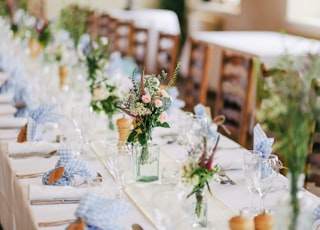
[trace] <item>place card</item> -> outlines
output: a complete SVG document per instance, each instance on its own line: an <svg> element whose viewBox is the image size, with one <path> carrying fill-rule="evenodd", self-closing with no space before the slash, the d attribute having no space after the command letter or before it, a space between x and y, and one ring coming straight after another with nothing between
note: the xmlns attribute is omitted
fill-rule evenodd
<svg viewBox="0 0 320 230"><path fill-rule="evenodd" d="M26 142L27 140L27 124L23 126L20 131L18 135L17 142L19 143Z"/></svg>
<svg viewBox="0 0 320 230"><path fill-rule="evenodd" d="M48 182L49 185L57 181L62 178L64 171L64 167L60 166L62 167L59 167L55 169L51 172L49 177Z"/></svg>

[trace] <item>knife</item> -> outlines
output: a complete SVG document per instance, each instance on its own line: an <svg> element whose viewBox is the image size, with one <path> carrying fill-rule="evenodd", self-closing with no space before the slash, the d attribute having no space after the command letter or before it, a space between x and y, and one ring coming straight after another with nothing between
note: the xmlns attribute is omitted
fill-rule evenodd
<svg viewBox="0 0 320 230"><path fill-rule="evenodd" d="M76 204L80 202L80 199L48 199L46 200L31 200L30 203L32 205L44 205L61 204Z"/></svg>

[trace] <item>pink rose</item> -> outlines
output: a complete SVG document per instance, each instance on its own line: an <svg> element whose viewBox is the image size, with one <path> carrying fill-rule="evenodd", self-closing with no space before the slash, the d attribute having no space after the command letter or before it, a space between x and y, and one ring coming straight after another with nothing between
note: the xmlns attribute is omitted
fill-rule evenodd
<svg viewBox="0 0 320 230"><path fill-rule="evenodd" d="M161 107L163 104L163 103L160 99L156 99L154 103L156 107L157 108Z"/></svg>
<svg viewBox="0 0 320 230"><path fill-rule="evenodd" d="M163 97L170 97L168 93L167 94L166 90L162 89L161 90L160 92Z"/></svg>
<svg viewBox="0 0 320 230"><path fill-rule="evenodd" d="M167 121L167 113L166 112L162 112L159 117L158 120L162 123Z"/></svg>
<svg viewBox="0 0 320 230"><path fill-rule="evenodd" d="M144 103L148 103L151 102L151 96L147 94L146 94L142 96L142 100Z"/></svg>

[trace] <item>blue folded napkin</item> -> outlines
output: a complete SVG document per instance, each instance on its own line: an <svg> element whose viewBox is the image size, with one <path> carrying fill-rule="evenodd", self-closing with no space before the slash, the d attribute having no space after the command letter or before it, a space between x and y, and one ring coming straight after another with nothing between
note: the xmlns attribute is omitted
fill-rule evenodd
<svg viewBox="0 0 320 230"><path fill-rule="evenodd" d="M176 88L178 87L172 87L167 90L167 91L169 95L171 98L171 104L168 110L168 114L169 114L173 111L175 110L173 109L180 109L184 107L185 106L185 102L182 100L178 99L179 93L178 89Z"/></svg>
<svg viewBox="0 0 320 230"><path fill-rule="evenodd" d="M320 205L319 205L314 209L313 214L312 220L313 226L312 226L313 228L311 229L318 229L320 226Z"/></svg>
<svg viewBox="0 0 320 230"><path fill-rule="evenodd" d="M259 124L255 124L257 125L254 128L254 133L253 150L261 152L262 156L263 159L267 160L272 152L272 146L274 142L274 138L268 138L267 136ZM264 178L268 177L272 172L272 168L267 164L262 163L262 173L261 177Z"/></svg>
<svg viewBox="0 0 320 230"><path fill-rule="evenodd" d="M64 186L77 184L75 180L76 180L76 176L79 176L84 179L94 179L97 175L97 173L89 168L88 163L84 161L74 158L75 154L71 148L61 148L57 150L60 157L54 169L50 170L43 175L42 182L45 186L49 184L49 178L51 173L56 169L60 167L63 167L64 171L62 178L58 180L51 184L52 185Z"/></svg>
<svg viewBox="0 0 320 230"><path fill-rule="evenodd" d="M13 105L17 107L18 108L16 113L13 115L16 117L27 117L29 113L33 106L32 93L32 89L30 84L25 84L17 83L14 91L13 104ZM24 105L21 107L19 107L19 105Z"/></svg>
<svg viewBox="0 0 320 230"><path fill-rule="evenodd" d="M120 230L127 229L123 226L122 226L117 222L118 218L124 215L129 211L131 207L130 207L129 203L123 200L115 200L107 199L98 194L92 193L86 193L81 199L78 208L76 209L75 216L84 220L87 225L87 228L91 230L95 229L100 230Z"/></svg>
<svg viewBox="0 0 320 230"><path fill-rule="evenodd" d="M14 68L6 82L0 88L0 93L14 93L17 82L18 83L22 84L20 85L28 84L27 77L26 79L24 67L19 66L21 67L18 67Z"/></svg>
<svg viewBox="0 0 320 230"><path fill-rule="evenodd" d="M41 141L42 139L42 130L43 124L44 124L48 122L57 122L61 117L61 115L55 112L57 105L55 104L56 105L41 104L38 108L29 112L29 116L27 126L27 141Z"/></svg>
<svg viewBox="0 0 320 230"><path fill-rule="evenodd" d="M205 131L206 128L207 130L207 135L214 137L216 139L217 139L219 135L216 130L216 125L212 124L212 119L206 114L206 110L205 106L200 103L194 107L194 111L197 116L203 116L207 117L208 121L208 127L203 127Z"/></svg>
<svg viewBox="0 0 320 230"><path fill-rule="evenodd" d="M254 126L254 134L253 149L257 151L261 152L264 159L268 159L270 154L272 153L272 146L274 142L274 138L268 138L267 136L259 124L256 124L255 128Z"/></svg>

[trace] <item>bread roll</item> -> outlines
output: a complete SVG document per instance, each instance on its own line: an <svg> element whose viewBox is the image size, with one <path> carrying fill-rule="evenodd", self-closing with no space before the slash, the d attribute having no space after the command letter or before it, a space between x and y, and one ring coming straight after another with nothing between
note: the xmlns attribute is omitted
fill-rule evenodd
<svg viewBox="0 0 320 230"><path fill-rule="evenodd" d="M274 225L274 220L273 215L265 213L261 213L254 218L255 230L272 230Z"/></svg>
<svg viewBox="0 0 320 230"><path fill-rule="evenodd" d="M229 221L229 226L231 230L254 230L254 223L252 219L248 217L242 216L233 216Z"/></svg>

